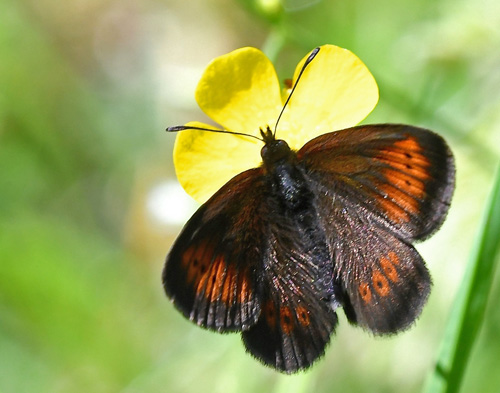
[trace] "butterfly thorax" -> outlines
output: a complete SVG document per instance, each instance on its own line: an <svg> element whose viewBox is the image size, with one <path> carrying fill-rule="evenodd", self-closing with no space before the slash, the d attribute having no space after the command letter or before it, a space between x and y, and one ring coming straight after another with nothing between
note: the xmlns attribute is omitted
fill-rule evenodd
<svg viewBox="0 0 500 393"><path fill-rule="evenodd" d="M304 168L299 162L296 152L290 149L286 141L275 139L269 129L267 133L263 134L265 144L261 152L268 192L267 206L271 209L270 214L277 219L271 225L279 243L287 245L286 255L272 262L272 269L277 269L286 280L291 280L298 265L303 265L302 269L307 272L308 280L296 282L298 291L302 293L312 288L317 295L321 302L325 302L323 306L331 304L334 295L333 278L333 266L324 228L320 220L315 201L316 197L312 189Z"/></svg>
<svg viewBox="0 0 500 393"><path fill-rule="evenodd" d="M268 133L263 133L265 144L261 151L263 163L263 168L267 174L267 178L270 182L271 188L273 192L283 203L288 209L294 210L298 208L303 208L311 202L312 195L305 179L298 167L296 152L292 151L286 142L275 138L268 128Z"/></svg>

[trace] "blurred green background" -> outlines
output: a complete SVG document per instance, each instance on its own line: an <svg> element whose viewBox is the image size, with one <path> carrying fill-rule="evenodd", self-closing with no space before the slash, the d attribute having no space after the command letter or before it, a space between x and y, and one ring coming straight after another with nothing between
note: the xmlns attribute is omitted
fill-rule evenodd
<svg viewBox="0 0 500 393"><path fill-rule="evenodd" d="M420 392L437 356L444 328L473 244L500 155L500 3L496 0L342 0L235 1L227 0L1 0L0 11L0 392ZM297 62L311 49L326 42L352 49L367 65L379 83L381 102L365 122L403 122L434 129L447 139L457 159L457 189L447 223L431 240L417 246L428 263L435 285L421 318L411 330L390 338L376 338L348 324L344 315L325 357L307 373L285 377L261 365L245 353L238 335L218 335L202 330L183 319L164 296L160 280L163 261L173 239L196 206L176 184L171 155L174 136L164 133L165 126L206 119L194 102L194 89L203 69L211 59L241 46L261 47L275 61L281 80L290 77ZM492 300L465 376L463 391L500 392L500 311ZM498 272L489 298L500 298Z"/></svg>

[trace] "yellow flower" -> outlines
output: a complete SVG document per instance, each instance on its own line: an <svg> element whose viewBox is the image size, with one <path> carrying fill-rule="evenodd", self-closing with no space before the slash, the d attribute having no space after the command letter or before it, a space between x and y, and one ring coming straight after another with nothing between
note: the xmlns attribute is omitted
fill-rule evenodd
<svg viewBox="0 0 500 393"><path fill-rule="evenodd" d="M378 89L375 80L361 60L348 50L331 45L324 45L305 70L284 112L277 129L276 138L285 140L292 149L298 150L308 141L321 134L354 126L364 119L374 108L378 100ZM207 67L196 89L195 97L201 109L225 130L260 136L259 129L269 126L272 130L287 97L282 96L278 77L270 60L257 48L245 47L215 59ZM255 139L242 136L188 129L178 133L174 148L174 163L178 179L186 192L202 204L231 178L248 169L258 167L261 163L260 151L264 144ZM186 126L217 128L200 122L189 122ZM309 53L297 66L294 75L294 83Z"/></svg>

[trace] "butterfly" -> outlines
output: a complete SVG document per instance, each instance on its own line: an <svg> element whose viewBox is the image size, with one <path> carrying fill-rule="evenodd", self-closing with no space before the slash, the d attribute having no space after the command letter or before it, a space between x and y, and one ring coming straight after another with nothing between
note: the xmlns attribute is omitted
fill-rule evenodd
<svg viewBox="0 0 500 393"><path fill-rule="evenodd" d="M246 350L263 363L281 372L292 373L308 368L323 355L338 322L336 311L341 306L349 321L377 335L392 334L408 328L420 314L430 292L431 278L423 260L411 243L429 238L441 225L448 212L454 188L455 168L453 155L442 137L427 129L397 124L375 124L358 126L320 135L295 152L268 127L260 129L262 143L262 166L244 171L231 179L200 207L186 224L168 254L162 276L165 291L177 309L187 318L201 327L218 332L241 332Z"/></svg>

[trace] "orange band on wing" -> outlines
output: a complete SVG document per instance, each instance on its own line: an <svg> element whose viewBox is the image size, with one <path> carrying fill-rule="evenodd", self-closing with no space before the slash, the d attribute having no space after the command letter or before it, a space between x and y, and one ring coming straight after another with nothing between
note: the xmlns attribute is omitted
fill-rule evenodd
<svg viewBox="0 0 500 393"><path fill-rule="evenodd" d="M250 284L248 278L248 272L246 268L242 273L239 274L238 287L237 291L238 295L238 303L243 304L249 301L252 295L251 285Z"/></svg>
<svg viewBox="0 0 500 393"><path fill-rule="evenodd" d="M206 275L207 279L207 283L205 291L205 296L212 302L216 300L221 296L224 282L226 277L226 265L225 261L223 257L219 255L215 259L212 264L212 267L209 274Z"/></svg>
<svg viewBox="0 0 500 393"><path fill-rule="evenodd" d="M394 146L402 150L402 154L414 164L419 165L425 167L429 166L429 161L425 156L419 153L423 150L419 143L412 137L408 137L407 139L400 141L394 143Z"/></svg>
<svg viewBox="0 0 500 393"><path fill-rule="evenodd" d="M426 169L430 166L430 160L421 153L424 150L414 138L410 137L404 140L396 142L390 147L381 150L375 158L387 164L392 167L408 174L422 180L429 178L429 174Z"/></svg>
<svg viewBox="0 0 500 393"><path fill-rule="evenodd" d="M220 301L229 307L236 302L241 304L248 303L252 297L252 288L248 275L248 268L241 271L227 261L225 256L221 254L214 255L214 247L209 243L203 243L189 247L182 257L181 266L185 269L187 283L192 286L197 297L203 296L211 302Z"/></svg>
<svg viewBox="0 0 500 393"><path fill-rule="evenodd" d="M377 201L379 205L390 220L397 223L406 222L410 221L410 217L409 213L402 208L396 204L390 199L382 197L377 195Z"/></svg>
<svg viewBox="0 0 500 393"><path fill-rule="evenodd" d="M226 276L222 289L221 297L221 301L228 306L231 305L234 301L236 290L236 269L231 265L227 267Z"/></svg>
<svg viewBox="0 0 500 393"><path fill-rule="evenodd" d="M424 183L420 180L418 180L411 176L391 168L388 168L383 171L383 175L384 175L388 182L392 184L401 190L417 198L422 198L425 193L425 187Z"/></svg>

